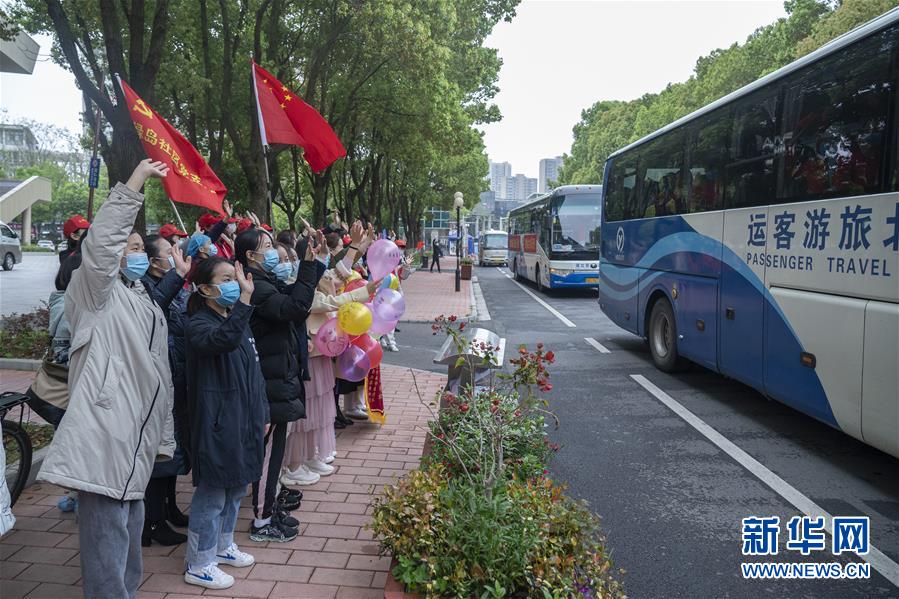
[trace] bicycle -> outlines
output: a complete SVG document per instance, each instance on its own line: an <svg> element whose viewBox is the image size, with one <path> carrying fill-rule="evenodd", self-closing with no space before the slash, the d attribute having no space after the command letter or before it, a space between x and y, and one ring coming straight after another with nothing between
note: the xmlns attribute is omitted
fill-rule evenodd
<svg viewBox="0 0 899 599"><path fill-rule="evenodd" d="M28 400L27 395L15 392L5 392L0 395L0 419L2 419L2 428L3 446L6 460L5 476L11 498L11 505L14 505L24 489L29 477L32 464L32 456L33 450L31 440L23 425L24 411L24 406ZM10 411L19 406L23 406L20 411L18 422L6 418Z"/></svg>

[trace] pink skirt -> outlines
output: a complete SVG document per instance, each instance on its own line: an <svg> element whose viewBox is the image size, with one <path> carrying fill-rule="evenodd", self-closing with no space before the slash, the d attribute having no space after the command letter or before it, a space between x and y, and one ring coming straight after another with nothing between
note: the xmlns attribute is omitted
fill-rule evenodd
<svg viewBox="0 0 899 599"><path fill-rule="evenodd" d="M326 356L317 356L309 358L310 381L304 381L306 401L306 418L288 424L288 435L284 461L284 465L294 467L314 457L316 451L323 460L336 449L336 439L334 427L334 420L336 416L336 406L334 398L334 376L332 360Z"/></svg>

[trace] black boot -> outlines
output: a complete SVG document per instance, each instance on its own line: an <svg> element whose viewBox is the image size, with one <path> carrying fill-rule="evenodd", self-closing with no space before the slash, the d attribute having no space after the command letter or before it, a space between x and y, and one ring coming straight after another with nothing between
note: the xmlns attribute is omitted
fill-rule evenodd
<svg viewBox="0 0 899 599"><path fill-rule="evenodd" d="M354 421L346 417L343 413L339 405L339 401L336 401L337 404L336 409L336 416L335 421L344 425L338 428L344 428L347 426L353 425Z"/></svg>
<svg viewBox="0 0 899 599"><path fill-rule="evenodd" d="M172 546L187 542L187 536L171 529L171 528L165 520L155 522L145 521L142 536L142 546L147 547L151 546L153 541L163 546Z"/></svg>
<svg viewBox="0 0 899 599"><path fill-rule="evenodd" d="M188 527L189 519L178 507L176 501L176 477L172 477L167 483L166 504L166 518L174 527L184 528Z"/></svg>

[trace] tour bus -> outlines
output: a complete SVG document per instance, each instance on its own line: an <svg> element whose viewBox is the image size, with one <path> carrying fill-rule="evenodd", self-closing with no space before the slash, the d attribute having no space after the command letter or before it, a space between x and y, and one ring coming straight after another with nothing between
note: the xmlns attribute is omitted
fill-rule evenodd
<svg viewBox="0 0 899 599"><path fill-rule="evenodd" d="M605 165L599 296L600 308L619 326L646 339L655 365L666 372L676 370L685 359L724 374L894 456L899 456L899 213L899 9L894 9L798 60L610 155Z"/></svg>
<svg viewBox="0 0 899 599"><path fill-rule="evenodd" d="M508 221L509 235L508 240L511 269L517 279L525 278L536 283L538 289L596 287L599 281L598 262L602 185L569 185L559 187L510 211Z"/></svg>
<svg viewBox="0 0 899 599"><path fill-rule="evenodd" d="M494 265L507 265L508 261L508 235L506 231L492 230L482 232L479 236L478 245L478 256L479 266Z"/></svg>

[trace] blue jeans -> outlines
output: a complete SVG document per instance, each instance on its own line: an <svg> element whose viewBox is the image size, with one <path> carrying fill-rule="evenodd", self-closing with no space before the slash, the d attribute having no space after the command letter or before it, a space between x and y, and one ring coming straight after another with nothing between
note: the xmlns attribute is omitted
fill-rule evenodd
<svg viewBox="0 0 899 599"><path fill-rule="evenodd" d="M134 599L142 577L141 535L144 522L144 506L142 500L121 501L102 495L79 491L79 510L80 554L84 599L123 598Z"/></svg>
<svg viewBox="0 0 899 599"><path fill-rule="evenodd" d="M246 486L237 487L226 489L210 487L201 483L195 489L189 513L188 543L186 553L187 567L202 568L216 561L216 555L230 547L233 542L233 535L241 500L246 495Z"/></svg>

